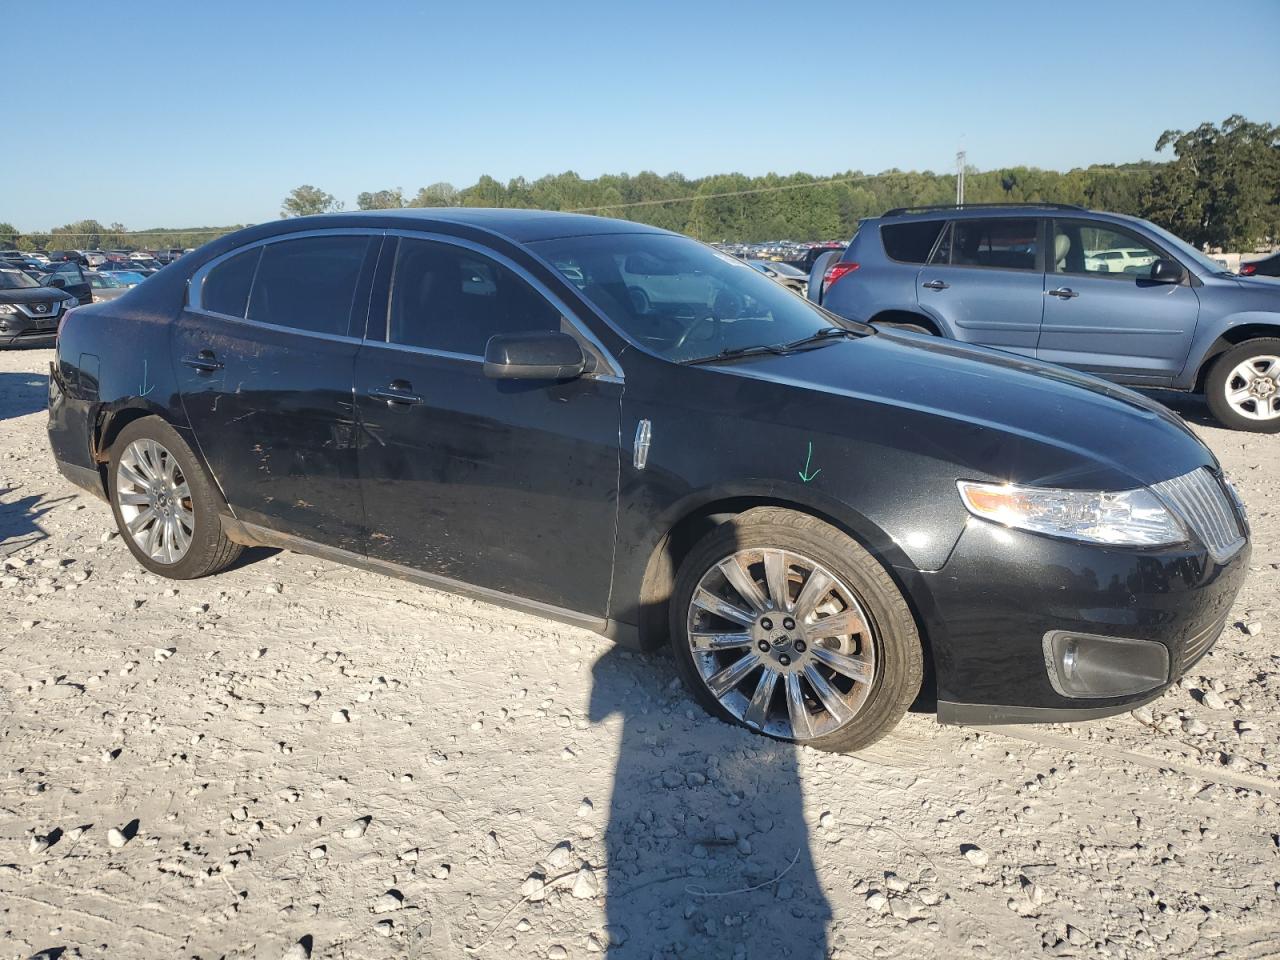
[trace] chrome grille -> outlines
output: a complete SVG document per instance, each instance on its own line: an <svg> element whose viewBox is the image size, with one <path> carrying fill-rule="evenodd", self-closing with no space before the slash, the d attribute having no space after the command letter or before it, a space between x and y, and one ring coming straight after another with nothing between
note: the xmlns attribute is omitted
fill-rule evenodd
<svg viewBox="0 0 1280 960"><path fill-rule="evenodd" d="M1152 489L1186 522L1193 532L1205 545L1215 560L1222 561L1234 554L1245 543L1245 536L1227 493L1219 479L1207 468L1200 468L1187 474L1153 485Z"/></svg>
<svg viewBox="0 0 1280 960"><path fill-rule="evenodd" d="M1177 673L1181 674L1191 667L1205 655L1219 637L1225 626L1225 617L1216 621L1207 628L1185 641L1180 650L1177 658L1178 666Z"/></svg>

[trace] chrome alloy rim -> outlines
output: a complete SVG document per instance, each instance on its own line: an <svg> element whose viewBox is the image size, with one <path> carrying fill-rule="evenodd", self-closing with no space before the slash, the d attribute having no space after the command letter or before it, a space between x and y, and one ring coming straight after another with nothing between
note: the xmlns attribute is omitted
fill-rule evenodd
<svg viewBox="0 0 1280 960"><path fill-rule="evenodd" d="M874 628L851 588L817 562L800 554L778 549L740 550L713 565L699 581L688 610L687 631L693 660L703 684L731 715L753 728L776 737L803 742L834 733L852 722L867 700L875 676L877 639Z"/></svg>
<svg viewBox="0 0 1280 960"><path fill-rule="evenodd" d="M1265 355L1251 358L1237 365L1226 379L1225 390L1227 402L1234 411L1245 417L1255 420L1270 420L1280 417L1280 357Z"/></svg>
<svg viewBox="0 0 1280 960"><path fill-rule="evenodd" d="M177 461L165 447L150 439L139 439L129 444L120 458L116 477L117 503L128 534L137 546L155 561L166 564L176 563L184 557L190 546L195 520L190 490Z"/></svg>

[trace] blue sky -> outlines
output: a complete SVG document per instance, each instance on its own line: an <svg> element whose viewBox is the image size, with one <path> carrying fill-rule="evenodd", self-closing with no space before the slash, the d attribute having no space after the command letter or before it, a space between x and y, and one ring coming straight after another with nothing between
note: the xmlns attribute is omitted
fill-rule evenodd
<svg viewBox="0 0 1280 960"><path fill-rule="evenodd" d="M137 228L261 221L277 216L281 197L301 182L318 185L353 207L358 191L448 181L464 187L485 173L502 180L561 172L770 172L949 168L961 143L979 169L1025 164L1054 168L1152 158L1159 133L1241 113L1254 120L1280 123L1280 1L1211 5L1176 2L1051 4L684 2L430 3L274 0L108 5L67 0L53 20L39 3L5 5L5 36L38 40L5 44L11 122L0 160L0 219L32 231L87 217ZM52 98L61 134L53 141L39 104ZM16 117L32 117L29 135Z"/></svg>

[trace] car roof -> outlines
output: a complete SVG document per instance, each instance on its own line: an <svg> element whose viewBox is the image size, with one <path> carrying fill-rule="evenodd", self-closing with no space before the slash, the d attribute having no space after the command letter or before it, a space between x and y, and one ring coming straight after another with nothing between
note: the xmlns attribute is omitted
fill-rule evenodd
<svg viewBox="0 0 1280 960"><path fill-rule="evenodd" d="M866 219L884 221L907 221L919 219L975 219L1043 217L1047 216L1070 217L1083 217L1141 222L1141 218L1110 212L1098 211L1075 205L1054 203L1028 203L1002 204L944 205L891 209L880 217Z"/></svg>
<svg viewBox="0 0 1280 960"><path fill-rule="evenodd" d="M574 213L530 209L438 207L354 212L313 218L319 228L321 219L352 217L378 219L385 225L420 229L432 223L446 223L473 227L501 235L517 243L524 243L565 237L628 233L671 233L662 229L631 221Z"/></svg>

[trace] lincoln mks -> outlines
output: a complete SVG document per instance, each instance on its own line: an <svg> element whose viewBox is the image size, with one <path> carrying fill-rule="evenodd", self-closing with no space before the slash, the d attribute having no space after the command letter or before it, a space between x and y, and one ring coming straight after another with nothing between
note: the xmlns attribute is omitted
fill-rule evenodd
<svg viewBox="0 0 1280 960"><path fill-rule="evenodd" d="M1243 509L1212 454L1174 414L1123 387L1012 353L842 319L794 295L743 263L680 235L629 222L535 211L449 209L329 215L260 225L214 240L115 300L73 310L61 326L49 389L50 441L61 473L108 502L127 548L148 571L181 580L223 571L247 544L296 550L535 612L650 650L667 642L690 693L715 717L778 738L836 751L860 748L889 732L913 702L935 706L943 722L1056 721L1117 713L1159 695L1214 644L1247 568L1250 536Z"/></svg>

